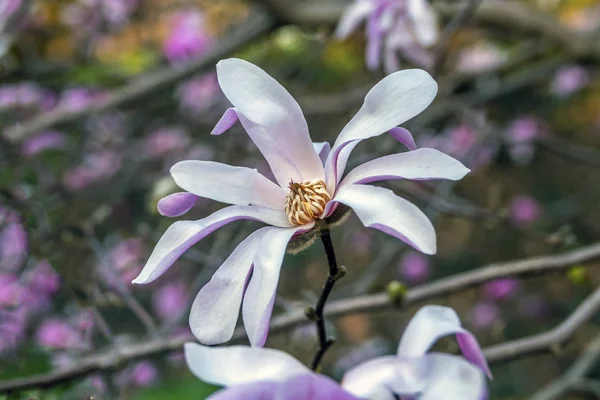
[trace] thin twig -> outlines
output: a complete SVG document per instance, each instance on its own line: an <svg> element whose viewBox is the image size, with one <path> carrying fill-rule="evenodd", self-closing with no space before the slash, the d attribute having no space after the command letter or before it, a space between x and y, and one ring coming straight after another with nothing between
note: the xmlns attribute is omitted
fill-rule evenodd
<svg viewBox="0 0 600 400"><path fill-rule="evenodd" d="M329 229L323 229L321 232L321 240L323 244L327 258L329 267L327 279L323 287L315 308L308 315L314 319L317 331L319 342L317 350L311 363L311 369L317 371L322 359L326 352L334 343L336 339L327 337L324 315L324 309L328 298L337 280L345 275L345 268L342 266L338 267Z"/></svg>
<svg viewBox="0 0 600 400"><path fill-rule="evenodd" d="M495 279L510 277L522 277L545 273L559 272L572 266L600 258L600 242L571 251L558 254L494 264L408 289L403 302L404 306L415 305L424 301L458 292ZM68 368L34 376L0 382L0 394L21 391L33 388L45 388L55 386L100 371L119 368L129 362L173 351L180 351L184 343L195 340L192 334L170 338L151 339L135 344L100 352L77 361ZM330 302L323 316L336 317L358 312L371 311L393 307L395 302L384 293L337 300ZM305 323L306 316L303 310L296 310L276 317L271 320L270 333L280 332ZM521 355L514 351L499 351L497 345L486 350L493 362L500 362ZM576 320L570 319L572 332L587 320L580 315ZM239 342L247 336L241 327L234 332L233 341ZM517 351L530 350L525 347L518 347Z"/></svg>

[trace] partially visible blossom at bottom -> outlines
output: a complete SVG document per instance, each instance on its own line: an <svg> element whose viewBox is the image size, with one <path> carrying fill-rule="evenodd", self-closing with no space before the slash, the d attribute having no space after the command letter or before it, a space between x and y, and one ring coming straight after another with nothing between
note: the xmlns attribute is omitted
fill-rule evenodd
<svg viewBox="0 0 600 400"><path fill-rule="evenodd" d="M431 275L431 271L428 258L420 253L410 251L405 254L400 262L399 269L402 277L410 283L419 283L424 281Z"/></svg>
<svg viewBox="0 0 600 400"><path fill-rule="evenodd" d="M582 89L590 83L591 78L586 69L580 66L574 65L572 66L564 67L559 70L554 77L553 82L552 80L550 91L555 95L560 97L567 96Z"/></svg>
<svg viewBox="0 0 600 400"><path fill-rule="evenodd" d="M528 225L536 221L540 216L541 212L541 208L538 202L532 197L525 195L521 195L515 197L511 203L509 209L509 216L511 221L518 226Z"/></svg>
<svg viewBox="0 0 600 400"><path fill-rule="evenodd" d="M488 329L492 327L500 318L500 312L498 308L494 303L488 302L480 302L475 305L472 309L470 315L470 321L472 325L476 328L481 329Z"/></svg>

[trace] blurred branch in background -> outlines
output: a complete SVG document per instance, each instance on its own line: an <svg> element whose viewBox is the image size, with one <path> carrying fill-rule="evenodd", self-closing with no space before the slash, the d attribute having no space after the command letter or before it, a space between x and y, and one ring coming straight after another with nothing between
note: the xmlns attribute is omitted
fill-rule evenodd
<svg viewBox="0 0 600 400"><path fill-rule="evenodd" d="M600 258L600 242L579 249L559 254L493 264L409 289L399 300L388 293L381 293L331 301L324 314L328 317L337 317L353 313L379 310L400 305L404 307L442 296L458 292L495 279L510 277L523 277L560 272L576 264L580 264ZM40 375L0 382L0 393L10 393L35 388L47 388L89 375L97 371L117 370L136 360L168 352L180 350L184 343L195 340L193 336L187 334L171 338L149 339L144 342L116 348L85 357L68 368ZM484 350L489 362L499 362L550 348L569 339L574 332L600 310L600 290L596 290L559 326L547 332L510 342L498 344ZM274 317L271 322L271 333L279 332L307 322L304 309ZM237 342L246 337L243 329L237 329L232 340Z"/></svg>

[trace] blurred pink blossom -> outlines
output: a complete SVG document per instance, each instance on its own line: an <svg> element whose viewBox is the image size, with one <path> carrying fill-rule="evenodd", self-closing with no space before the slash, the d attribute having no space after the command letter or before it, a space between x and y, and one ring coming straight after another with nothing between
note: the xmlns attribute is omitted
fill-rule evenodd
<svg viewBox="0 0 600 400"><path fill-rule="evenodd" d="M83 189L93 183L110 177L118 171L121 165L121 156L115 152L110 150L102 150L95 153L91 153L86 156L83 163L66 171L63 177L63 183L67 189L75 191Z"/></svg>
<svg viewBox="0 0 600 400"><path fill-rule="evenodd" d="M77 111L87 107L93 103L100 101L104 98L105 94L101 91L93 89L78 87L63 91L57 104L57 107L72 111Z"/></svg>
<svg viewBox="0 0 600 400"><path fill-rule="evenodd" d="M37 265L27 276L28 287L39 295L50 296L56 293L60 286L60 277L48 262L47 260L42 260Z"/></svg>
<svg viewBox="0 0 600 400"><path fill-rule="evenodd" d="M526 225L534 222L541 216L541 208L538 202L532 197L525 195L521 195L515 197L511 203L509 209L509 215L512 222L516 225Z"/></svg>
<svg viewBox="0 0 600 400"><path fill-rule="evenodd" d="M23 155L31 157L47 150L64 148L65 144L65 137L63 133L55 131L48 131L39 134L28 139L22 144L22 151Z"/></svg>
<svg viewBox="0 0 600 400"><path fill-rule="evenodd" d="M204 16L198 11L191 10L179 12L173 15L171 22L172 29L165 42L163 48L164 53L169 61L175 62L192 58L201 54L209 48L211 40L204 27Z"/></svg>
<svg viewBox="0 0 600 400"><path fill-rule="evenodd" d="M353 252L360 254L366 254L370 249L372 245L373 239L371 233L367 231L363 230L356 230L349 234L348 243Z"/></svg>
<svg viewBox="0 0 600 400"><path fill-rule="evenodd" d="M47 319L41 324L36 333L36 338L39 345L49 349L71 349L83 346L83 342L79 332L75 328L65 321L54 318L52 319Z"/></svg>
<svg viewBox="0 0 600 400"><path fill-rule="evenodd" d="M400 262L399 268L403 278L412 283L419 283L424 281L431 275L431 271L429 261L427 257L420 253L410 251L405 254Z"/></svg>
<svg viewBox="0 0 600 400"><path fill-rule="evenodd" d="M135 365L132 369L131 374L131 380L132 384L138 387L144 387L152 385L158 377L158 370L155 365L148 361L141 361Z"/></svg>
<svg viewBox="0 0 600 400"><path fill-rule="evenodd" d="M23 289L19 282L18 278L16 276L9 274L0 274L0 307L12 307L18 305L22 295Z"/></svg>
<svg viewBox="0 0 600 400"><path fill-rule="evenodd" d="M151 132L145 139L145 153L150 157L161 157L167 154L178 151L182 151L189 146L190 140L188 133L184 129L176 127L164 127Z"/></svg>
<svg viewBox="0 0 600 400"><path fill-rule="evenodd" d="M503 300L511 297L515 295L519 288L520 284L518 280L510 278L506 278L504 279L499 279L491 281L483 285L483 291L486 296L492 299L499 300Z"/></svg>
<svg viewBox="0 0 600 400"><path fill-rule="evenodd" d="M476 74L492 70L505 63L507 59L507 54L499 49L499 48L489 43L479 43L464 49L459 52L455 68L459 72L469 74Z"/></svg>
<svg viewBox="0 0 600 400"><path fill-rule="evenodd" d="M582 89L589 84L591 79L589 73L581 66L575 65L561 68L555 75L551 85L550 92L560 97L567 96Z"/></svg>
<svg viewBox="0 0 600 400"><path fill-rule="evenodd" d="M101 0L101 4L103 13L107 21L113 24L121 24L127 21L138 5L138 0Z"/></svg>
<svg viewBox="0 0 600 400"><path fill-rule="evenodd" d="M180 105L183 111L194 113L201 113L207 110L214 104L216 99L221 97L221 91L217 80L216 73L209 73L204 75L198 76L184 82L178 87L177 92L179 99Z"/></svg>
<svg viewBox="0 0 600 400"><path fill-rule="evenodd" d="M0 354L15 350L20 342L22 342L25 336L24 333L26 326L26 313L22 308L18 308L11 311L7 311L0 309Z"/></svg>
<svg viewBox="0 0 600 400"><path fill-rule="evenodd" d="M6 214L0 209L0 271L14 271L20 268L23 264L27 256L27 247L28 249L27 234L25 228L17 218L11 215L5 217L6 221L1 220Z"/></svg>
<svg viewBox="0 0 600 400"><path fill-rule="evenodd" d="M476 328L481 329L487 329L491 328L494 324L500 317L500 312L498 308L494 303L488 302L478 302L471 310L470 317L470 321L472 325Z"/></svg>
<svg viewBox="0 0 600 400"><path fill-rule="evenodd" d="M179 316L185 308L188 301L188 296L186 284L182 282L175 282L173 283L169 283L162 286L154 293L153 300L153 308L155 313L163 320L170 320Z"/></svg>

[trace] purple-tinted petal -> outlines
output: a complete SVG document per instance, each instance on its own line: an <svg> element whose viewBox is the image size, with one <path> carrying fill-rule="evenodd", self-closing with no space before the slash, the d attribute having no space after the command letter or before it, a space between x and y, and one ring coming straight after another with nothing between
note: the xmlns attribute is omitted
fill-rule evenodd
<svg viewBox="0 0 600 400"><path fill-rule="evenodd" d="M324 178L323 166L313 148L306 121L298 104L293 98L278 82L257 66L240 59L221 60L217 65L217 72L219 83L224 94L235 107L240 121L269 164L279 184L285 188L291 179L301 182Z"/></svg>
<svg viewBox="0 0 600 400"><path fill-rule="evenodd" d="M290 226L289 222L285 213L251 206L231 206L220 210L203 219L195 221L178 221L171 225L159 241L142 271L132 283L139 284L150 283L160 276L190 247L214 231L230 222L241 219L257 220L272 225L284 227Z"/></svg>
<svg viewBox="0 0 600 400"><path fill-rule="evenodd" d="M205 382L218 385L229 386L267 380L281 382L298 375L310 373L309 369L293 357L279 350L244 346L212 347L205 346L194 343L185 343L184 348L186 361L192 373Z"/></svg>
<svg viewBox="0 0 600 400"><path fill-rule="evenodd" d="M219 135L223 133L232 127L238 120L238 115L235 107L228 108L212 130L211 135Z"/></svg>
<svg viewBox="0 0 600 400"><path fill-rule="evenodd" d="M331 203L340 202L353 209L357 216L365 226L380 230L403 241L418 250L426 254L434 254L436 250L436 237L434 228L430 221L420 209L408 201L397 196L391 191L383 188L364 185L345 185L339 189Z"/></svg>
<svg viewBox="0 0 600 400"><path fill-rule="evenodd" d="M278 382L270 381L260 381L258 382L244 384L221 390L208 397L206 400L241 400L239 399L248 400L274 400L278 386L280 386Z"/></svg>
<svg viewBox="0 0 600 400"><path fill-rule="evenodd" d="M435 149L423 148L412 151L385 156L368 162L357 167L348 173L348 174L339 185L340 189L343 185L350 184L361 184L384 180L404 179L419 180L439 179L458 180L462 179L470 170L457 160Z"/></svg>
<svg viewBox="0 0 600 400"><path fill-rule="evenodd" d="M396 127L389 130L389 134L395 139L406 146L410 150L416 150L417 148L414 138L410 132L406 128Z"/></svg>
<svg viewBox="0 0 600 400"><path fill-rule="evenodd" d="M437 84L429 74L422 70L413 69L400 71L389 75L372 88L366 96L364 104L351 121L347 124L338 137L329 154L325 167L327 180L326 181L329 190L334 190L342 175L351 151L361 140L377 136L394 128L423 111L433 100L437 92Z"/></svg>
<svg viewBox="0 0 600 400"><path fill-rule="evenodd" d="M366 55L366 64L369 69L373 71L378 69L380 65L381 50L383 39L383 33L380 28L378 21L379 21L378 15L374 14L367 19L367 47L365 57Z"/></svg>
<svg viewBox="0 0 600 400"><path fill-rule="evenodd" d="M177 217L185 214L194 206L199 197L191 193L185 192L178 192L167 196L159 200L157 205L158 211L162 215L168 217Z"/></svg>
<svg viewBox="0 0 600 400"><path fill-rule="evenodd" d="M456 334L456 337L462 352L465 358L481 369L489 378L492 378L492 374L489 367L481 348L473 334L465 330Z"/></svg>
<svg viewBox="0 0 600 400"><path fill-rule="evenodd" d="M487 393L485 378L483 374L479 369L463 359L461 357L438 353L431 353L425 356L429 364L429 379L430 383L418 399L425 400L480 400L484 399Z"/></svg>
<svg viewBox="0 0 600 400"><path fill-rule="evenodd" d="M200 291L196 297L192 306L189 321L192 332L201 343L209 345L224 343L232 337L237 321L247 279L251 269L254 258L259 248L260 243L264 236L273 228L266 227L258 230L245 239L232 253L213 275L211 279Z"/></svg>
<svg viewBox="0 0 600 400"><path fill-rule="evenodd" d="M245 328L252 346L263 346L266 340L281 267L287 244L295 232L311 226L303 226L292 228L264 228L267 230L258 245L259 249L254 260L254 266L253 273L244 295L242 314Z"/></svg>
<svg viewBox="0 0 600 400"><path fill-rule="evenodd" d="M358 26L375 8L375 2L368 0L359 0L346 8L337 26L335 33L336 37L342 39L346 38L351 33L356 30Z"/></svg>
<svg viewBox="0 0 600 400"><path fill-rule="evenodd" d="M314 148L322 162L324 164L330 151L331 147L331 145L327 142L316 142L312 144Z"/></svg>
<svg viewBox="0 0 600 400"><path fill-rule="evenodd" d="M292 378L280 384L280 385L273 400L359 400L357 398L341 388L336 382L325 376L314 374L304 374Z"/></svg>
<svg viewBox="0 0 600 400"><path fill-rule="evenodd" d="M172 177L179 186L185 190L198 196L234 205L253 205L283 211L286 193L276 184L257 172L257 170L243 167L236 167L211 161L187 160L175 164L170 170Z"/></svg>

